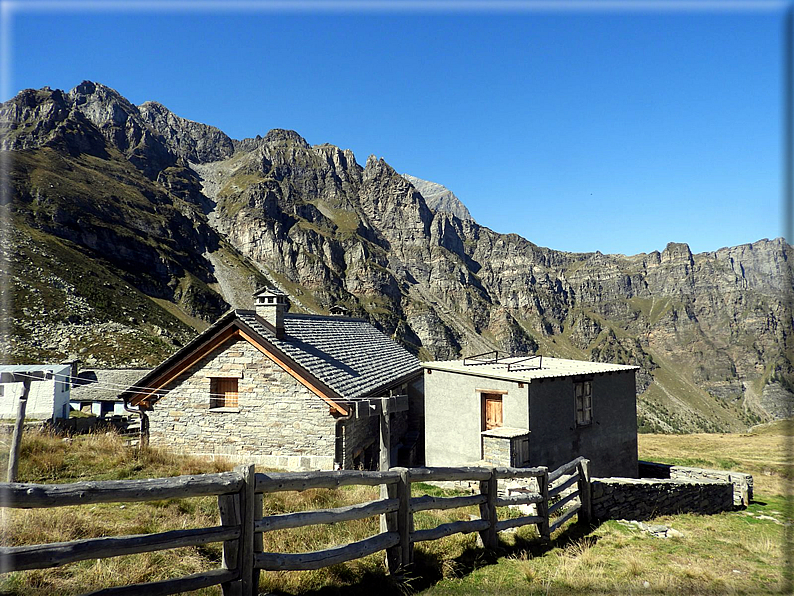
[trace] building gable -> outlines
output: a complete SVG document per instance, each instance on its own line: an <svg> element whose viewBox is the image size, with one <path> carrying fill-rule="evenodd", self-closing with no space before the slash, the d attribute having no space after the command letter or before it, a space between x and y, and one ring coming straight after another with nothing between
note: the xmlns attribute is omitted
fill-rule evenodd
<svg viewBox="0 0 794 596"><path fill-rule="evenodd" d="M231 339L246 341L252 345L266 357L272 360L299 382L328 404L334 412L340 415L347 415L347 409L337 403L339 396L286 355L277 350L258 334L249 329L235 318L223 317L218 323L207 330L194 340L125 392L122 397L133 406L151 410L153 405L168 393L163 388L175 380L187 370Z"/></svg>

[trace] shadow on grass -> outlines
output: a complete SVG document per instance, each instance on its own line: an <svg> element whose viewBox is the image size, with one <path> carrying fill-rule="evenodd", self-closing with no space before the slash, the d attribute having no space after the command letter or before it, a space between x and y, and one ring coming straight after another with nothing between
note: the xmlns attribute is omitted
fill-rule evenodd
<svg viewBox="0 0 794 596"><path fill-rule="evenodd" d="M329 573L334 575L346 585L328 586L300 593L306 596L371 596L405 596L426 590L445 578L467 576L477 569L496 564L501 557L537 558L556 548L563 548L576 543L592 547L599 539L590 533L600 524L585 524L575 523L566 527L560 534L550 541L544 541L539 538L529 539L515 535L515 543L510 546L501 541L499 548L492 551L477 547L468 547L457 557L448 560L438 553L417 548L414 553L414 562L399 574L390 576L385 570L365 571L354 584L356 573L340 564L329 568ZM275 591L271 594L287 596L288 592Z"/></svg>

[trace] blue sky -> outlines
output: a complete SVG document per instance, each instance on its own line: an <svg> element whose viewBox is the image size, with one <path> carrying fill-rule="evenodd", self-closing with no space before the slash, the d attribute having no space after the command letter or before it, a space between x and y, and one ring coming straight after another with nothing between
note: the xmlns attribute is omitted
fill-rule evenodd
<svg viewBox="0 0 794 596"><path fill-rule="evenodd" d="M85 78L111 86L136 104L156 99L181 116L217 126L235 139L264 134L271 128L293 128L313 144L328 142L352 150L362 165L370 153L382 157L397 170L444 184L456 193L480 223L502 233L518 233L539 245L561 250L633 254L663 249L669 241L688 242L695 253L782 235L782 5L745 4L732 11L712 2L701 10L638 9L634 2L609 10L539 10L544 4L518 3L498 12L462 4L438 5L434 9L388 10L365 4L348 9L333 3L313 3L303 10L283 11L281 5L248 3L196 11L179 4L125 2L109 12L92 3L43 4L32 2L5 3L3 100L24 88L48 86L69 90Z"/></svg>

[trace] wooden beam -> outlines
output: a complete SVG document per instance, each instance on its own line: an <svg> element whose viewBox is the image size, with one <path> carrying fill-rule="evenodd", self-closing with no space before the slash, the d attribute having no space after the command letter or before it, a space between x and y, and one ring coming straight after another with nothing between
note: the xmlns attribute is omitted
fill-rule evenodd
<svg viewBox="0 0 794 596"><path fill-rule="evenodd" d="M222 569L215 569L186 576L154 582L143 583L117 587L108 588L86 594L85 596L139 596L143 593L147 596L165 596L193 591L233 580L235 573Z"/></svg>
<svg viewBox="0 0 794 596"><path fill-rule="evenodd" d="M256 473L256 492L269 493L283 491L301 491L316 488L337 488L341 486L354 485L376 486L383 484L392 484L398 482L400 478L399 472L392 471L378 472L343 470L329 472L288 472L264 474Z"/></svg>
<svg viewBox="0 0 794 596"><path fill-rule="evenodd" d="M0 547L0 556L4 561L4 572L28 570L54 567L73 562L90 559L103 558L191 546L236 539L241 535L240 526L230 527L219 527L171 531L153 534L98 538L56 543L14 547Z"/></svg>
<svg viewBox="0 0 794 596"><path fill-rule="evenodd" d="M479 467L436 467L432 468L410 468L409 471L411 482L446 481L475 481L490 480L492 472L491 468Z"/></svg>
<svg viewBox="0 0 794 596"><path fill-rule="evenodd" d="M242 329L238 329L240 336L251 344L291 375L299 382L319 397L335 410L345 417L349 411L334 400L341 398L328 388L321 387L320 383L313 380L306 370L297 371L295 366L291 365L287 360L265 346L255 338Z"/></svg>
<svg viewBox="0 0 794 596"><path fill-rule="evenodd" d="M7 474L7 481L13 483L17 481L18 465L21 449L21 440L24 428L24 422L28 397L30 392L31 382L31 378L23 378L23 391L18 401L17 415L12 436L12 444L9 456Z"/></svg>
<svg viewBox="0 0 794 596"><path fill-rule="evenodd" d="M412 533L411 542L420 542L440 539L458 533L464 533L479 532L487 530L491 524L488 520L478 519L479 520L453 522L440 525L435 528L426 530L419 530Z"/></svg>
<svg viewBox="0 0 794 596"><path fill-rule="evenodd" d="M413 513L428 510L445 510L483 504L487 501L487 495L483 494L454 497L435 497L427 495L424 496L411 498L410 505L410 511Z"/></svg>
<svg viewBox="0 0 794 596"><path fill-rule="evenodd" d="M256 555L254 563L256 567L266 570L313 570L363 557L387 549L400 543L400 538L397 532L381 534L350 544L312 552L296 554L264 553Z"/></svg>
<svg viewBox="0 0 794 596"><path fill-rule="evenodd" d="M399 499L393 498L356 504L348 506L335 508L271 515L263 518L255 523L255 531L261 532L297 528L312 525L364 519L373 516L397 511L399 506Z"/></svg>
<svg viewBox="0 0 794 596"><path fill-rule="evenodd" d="M242 483L241 475L233 471L224 473L137 480L91 481L49 485L16 483L0 483L0 491L3 495L3 506L17 508L38 508L73 505L118 502L133 502L225 494L238 491Z"/></svg>
<svg viewBox="0 0 794 596"><path fill-rule="evenodd" d="M132 406L137 407L142 401L150 407L153 397L160 397L155 395L160 389L174 380L181 374L222 344L237 335L237 329L232 322L217 335L195 351L189 354L182 360L175 363L159 375L147 381L149 391L135 392L129 401Z"/></svg>
<svg viewBox="0 0 794 596"><path fill-rule="evenodd" d="M543 522L543 518L539 516L526 516L522 517L502 520L496 523L496 531L501 531L513 528L520 527L527 525L536 525Z"/></svg>

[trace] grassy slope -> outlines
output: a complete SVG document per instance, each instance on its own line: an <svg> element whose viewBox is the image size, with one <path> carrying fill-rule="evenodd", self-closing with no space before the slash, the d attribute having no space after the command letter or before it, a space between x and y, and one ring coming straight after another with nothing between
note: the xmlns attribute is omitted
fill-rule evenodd
<svg viewBox="0 0 794 596"><path fill-rule="evenodd" d="M639 455L643 458L720 467L729 466L756 474L756 501L746 510L710 516L685 515L667 516L654 520L683 532L683 538L659 539L611 520L593 529L570 524L554 534L549 545L540 544L532 527L502 536L503 551L491 555L477 548L472 534L417 545L415 566L400 578L386 576L380 554L319 571L262 573L260 591L289 594L481 594L620 594L640 592L644 594L744 594L779 593L784 558L782 522L790 512L783 494L788 472L780 448L791 436L791 427L778 424L757 429L754 433L741 436L702 435L698 436L641 435ZM213 498L171 499L147 504L115 504L70 507L57 510L4 510L3 544L12 545L216 525L217 508ZM137 478L220 471L231 467L221 460L211 463L154 450L142 452L124 447L115 435L76 437L69 442L56 437L29 433L23 445L21 480L31 482L65 482L89 479ZM219 566L220 545L76 563L55 569L9 574L3 588L11 594L73 594L130 581L151 581ZM376 517L360 521L266 534L265 551L298 552L359 539L379 531ZM266 514L340 505L376 499L376 488L351 487L337 491L314 490L268 496L264 503ZM415 516L417 530L475 514L472 508L444 513L423 512ZM414 494L447 494L439 489L421 484L414 486ZM216 588L198 593L220 594Z"/></svg>

